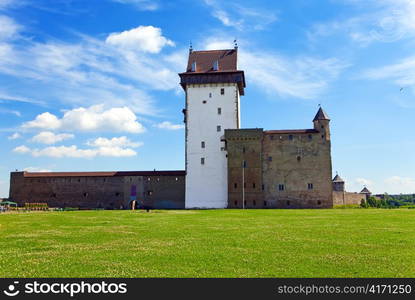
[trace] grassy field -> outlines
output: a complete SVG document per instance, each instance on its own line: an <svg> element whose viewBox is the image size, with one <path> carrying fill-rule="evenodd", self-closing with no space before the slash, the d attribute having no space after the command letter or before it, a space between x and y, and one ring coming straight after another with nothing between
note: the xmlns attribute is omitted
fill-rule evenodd
<svg viewBox="0 0 415 300"><path fill-rule="evenodd" d="M168 211L139 212L125 211L89 211L13 213L0 215L0 277L415 277L415 210L405 209L332 209L328 210L244 210Z"/></svg>

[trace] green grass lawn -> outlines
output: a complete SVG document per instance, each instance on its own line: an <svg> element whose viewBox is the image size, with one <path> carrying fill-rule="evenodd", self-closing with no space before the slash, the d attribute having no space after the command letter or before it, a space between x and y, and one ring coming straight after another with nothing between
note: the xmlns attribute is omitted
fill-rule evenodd
<svg viewBox="0 0 415 300"><path fill-rule="evenodd" d="M0 277L415 277L415 209L332 209L328 210L216 210L188 211L154 211L150 213L127 211L89 211L12 213L0 215Z"/></svg>

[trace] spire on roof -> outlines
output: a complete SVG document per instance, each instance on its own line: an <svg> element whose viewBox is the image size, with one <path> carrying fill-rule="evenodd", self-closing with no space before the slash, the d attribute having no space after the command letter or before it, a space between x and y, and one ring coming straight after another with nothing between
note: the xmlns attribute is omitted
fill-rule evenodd
<svg viewBox="0 0 415 300"><path fill-rule="evenodd" d="M371 193L367 188L366 186L365 186L360 193L363 194L371 194Z"/></svg>
<svg viewBox="0 0 415 300"><path fill-rule="evenodd" d="M313 120L313 121L320 120L330 120L328 116L324 110L320 107L316 115Z"/></svg>
<svg viewBox="0 0 415 300"><path fill-rule="evenodd" d="M344 182L344 181L337 173L335 177L334 177L332 181L335 182Z"/></svg>

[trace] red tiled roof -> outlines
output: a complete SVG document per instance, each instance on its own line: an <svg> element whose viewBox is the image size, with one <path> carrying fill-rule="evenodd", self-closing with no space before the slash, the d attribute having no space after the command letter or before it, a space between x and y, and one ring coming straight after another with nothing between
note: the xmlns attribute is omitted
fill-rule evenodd
<svg viewBox="0 0 415 300"><path fill-rule="evenodd" d="M235 83L238 85L239 93L244 96L244 89L246 86L244 72L237 69L237 49L227 49L224 50L193 51L189 53L189 57L187 67L185 72L179 74L181 79L180 83L185 90L187 84L193 84L229 83ZM218 70L214 70L214 63L218 60ZM192 72L192 64L196 61L196 70Z"/></svg>
<svg viewBox="0 0 415 300"><path fill-rule="evenodd" d="M314 129L295 129L293 130L272 130L264 131L265 134L297 134L314 133L318 133L318 131Z"/></svg>
<svg viewBox="0 0 415 300"><path fill-rule="evenodd" d="M186 72L191 72L192 62L196 62L196 72L192 72L193 73L219 72L228 71L237 71L237 49L227 49L225 50L218 50L196 51L192 51L189 55L188 63L187 67ZM219 65L219 71L214 71L213 66L215 61L218 61Z"/></svg>
<svg viewBox="0 0 415 300"><path fill-rule="evenodd" d="M103 172L24 172L24 177L105 177L126 176L184 176L186 171L178 170L173 170L171 171L125 171Z"/></svg>

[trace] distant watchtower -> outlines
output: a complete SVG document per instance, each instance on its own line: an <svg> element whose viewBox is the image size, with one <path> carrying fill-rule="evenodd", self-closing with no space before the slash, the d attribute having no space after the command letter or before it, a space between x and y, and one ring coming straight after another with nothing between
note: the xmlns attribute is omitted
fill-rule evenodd
<svg viewBox="0 0 415 300"><path fill-rule="evenodd" d="M337 173L336 175L332 181L333 191L344 192L345 192L345 182Z"/></svg>
<svg viewBox="0 0 415 300"><path fill-rule="evenodd" d="M227 162L224 135L224 129L238 129L240 125L240 96L244 94L245 83L244 72L237 69L237 46L233 49L204 51L194 51L190 49L186 72L180 73L181 85L185 91L186 97L185 109L183 110L186 130L186 189L185 204L186 208L226 208L228 195L227 170Z"/></svg>

